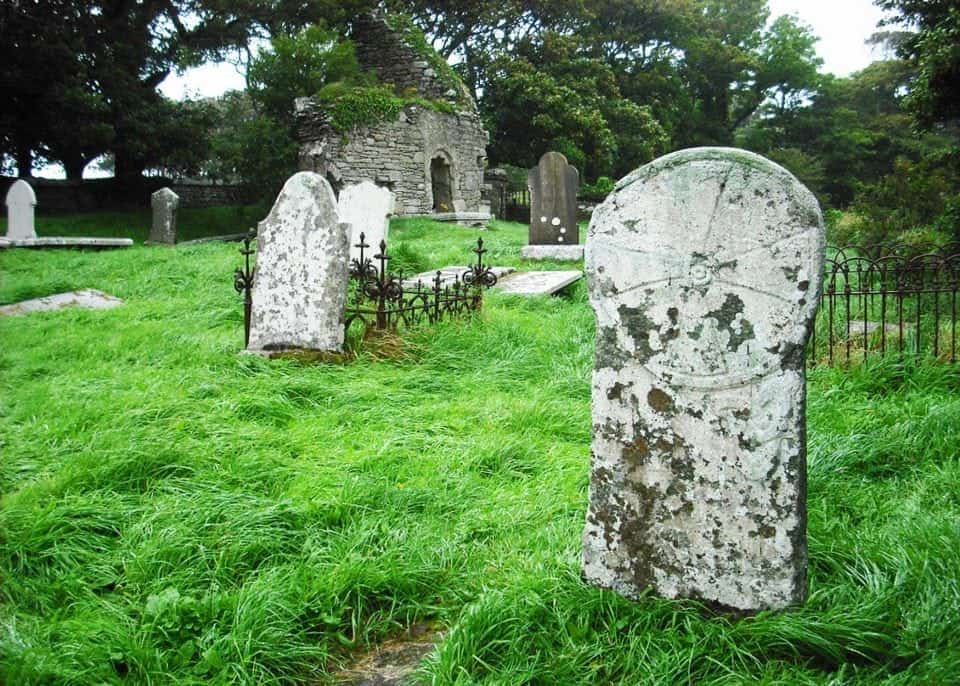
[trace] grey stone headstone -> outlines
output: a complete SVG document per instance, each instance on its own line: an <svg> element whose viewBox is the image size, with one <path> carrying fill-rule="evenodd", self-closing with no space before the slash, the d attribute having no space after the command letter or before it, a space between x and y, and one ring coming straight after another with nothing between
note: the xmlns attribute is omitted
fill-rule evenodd
<svg viewBox="0 0 960 686"><path fill-rule="evenodd" d="M169 188L165 187L151 194L152 218L152 224L148 242L158 244L176 244L176 216L180 197Z"/></svg>
<svg viewBox="0 0 960 686"><path fill-rule="evenodd" d="M21 179L14 182L8 190L6 197L7 216L8 220L6 237L12 240L36 238L35 223L35 209L37 202L33 188L25 181Z"/></svg>
<svg viewBox="0 0 960 686"><path fill-rule="evenodd" d="M548 152L541 157L537 166L528 171L528 185L530 189L530 200L531 212L529 232L529 245L566 245L579 243L579 233L577 221L577 196L579 185L579 176L575 167L569 165L564 155L557 152Z"/></svg>
<svg viewBox="0 0 960 686"><path fill-rule="evenodd" d="M315 172L299 172L287 180L267 218L259 223L256 268L253 287L249 351L269 353L290 350L341 352L344 338L344 315L349 274L349 225L339 222L336 199L327 180Z"/></svg>
<svg viewBox="0 0 960 686"><path fill-rule="evenodd" d="M583 541L584 574L594 583L633 598L648 587L661 596L695 598L718 606L746 611L782 607L806 598L805 348L821 291L825 236L820 209L813 195L784 169L753 153L725 148L701 148L674 153L632 172L594 213L588 232L585 263L590 300L598 320L592 406L593 432L589 505Z"/></svg>
<svg viewBox="0 0 960 686"><path fill-rule="evenodd" d="M394 210L394 195L389 189L376 185L373 181L366 180L346 186L341 190L338 201L340 221L351 224L350 255L351 259L359 259L360 249L354 246L359 245L361 232L365 235L365 242L371 247L365 250L365 256L370 258L379 253L379 243L388 239L389 219Z"/></svg>

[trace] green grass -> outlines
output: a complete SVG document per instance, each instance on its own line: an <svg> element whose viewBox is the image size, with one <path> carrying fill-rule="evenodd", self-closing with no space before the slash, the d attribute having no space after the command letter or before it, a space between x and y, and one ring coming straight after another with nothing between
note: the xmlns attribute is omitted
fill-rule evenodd
<svg viewBox="0 0 960 686"><path fill-rule="evenodd" d="M583 584L578 573L588 477L593 318L581 283L567 297L524 300L490 293L480 317L404 332L402 345L387 359L370 350L347 364L308 365L239 355L243 312L229 275L240 262L236 244L204 244L173 249L140 247L110 252L0 252L0 303L87 286L125 298L126 306L108 311L63 310L0 321L0 684L324 683L352 654L421 619L436 622L449 632L421 672L425 684L960 684L960 368L884 361L847 370L817 369L809 382L811 598L803 607L738 620L710 613L696 603L647 598L635 603ZM409 269L461 263L479 232L422 221L402 221L392 227L392 250ZM493 264L518 264L526 227L500 222L484 234Z"/></svg>

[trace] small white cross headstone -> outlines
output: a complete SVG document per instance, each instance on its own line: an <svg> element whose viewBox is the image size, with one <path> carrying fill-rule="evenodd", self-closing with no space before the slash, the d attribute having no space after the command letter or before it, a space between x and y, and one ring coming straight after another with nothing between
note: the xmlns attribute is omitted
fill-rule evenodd
<svg viewBox="0 0 960 686"><path fill-rule="evenodd" d="M351 224L350 259L359 259L360 249L356 247L360 240L360 233L364 234L365 243L370 246L365 252L365 257L371 258L379 252L380 241L387 241L390 215L394 212L394 195L389 189L376 185L373 181L365 180L359 183L348 185L341 190L338 202L340 221Z"/></svg>
<svg viewBox="0 0 960 686"><path fill-rule="evenodd" d="M176 216L179 203L179 196L168 187L163 187L151 195L152 217L152 224L148 242L156 244L176 244Z"/></svg>
<svg viewBox="0 0 960 686"><path fill-rule="evenodd" d="M37 202L35 192L29 183L21 179L13 183L6 194L6 202L8 218L7 232L6 237L12 240L36 238L35 223L35 209Z"/></svg>
<svg viewBox="0 0 960 686"><path fill-rule="evenodd" d="M267 218L259 223L257 261L252 294L251 323L248 351L266 354L287 351L341 352L344 339L344 322L349 273L349 225L339 221L336 199L327 180L315 172L299 172L287 180Z"/></svg>

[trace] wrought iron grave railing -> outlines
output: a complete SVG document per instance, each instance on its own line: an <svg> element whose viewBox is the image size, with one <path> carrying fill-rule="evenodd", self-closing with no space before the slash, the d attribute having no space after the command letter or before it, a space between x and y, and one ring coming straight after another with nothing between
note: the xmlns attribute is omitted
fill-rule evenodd
<svg viewBox="0 0 960 686"><path fill-rule="evenodd" d="M380 242L378 251L371 251L365 240L365 234L361 233L359 243L354 246L359 249L359 255L351 260L349 265L350 287L345 315L345 328L349 329L354 322L362 322L366 330L394 330L401 324L409 326L424 323L432 323L482 309L483 291L497 284L497 275L483 262L487 249L483 247L483 239L478 237L476 247L471 251L477 256L473 265L450 272L438 271L429 277L421 275L405 279L402 269L393 274L387 266L390 259L385 241ZM234 289L244 296L244 344L249 344L254 268L250 259L255 253L254 247L256 235L252 232L243 241L244 266L234 271Z"/></svg>
<svg viewBox="0 0 960 686"><path fill-rule="evenodd" d="M888 354L926 356L946 362L956 362L958 358L958 291L960 287L960 246L952 245L924 254L911 254L906 246L878 245L859 248L828 248L820 307L808 355L811 364L842 363L867 360L871 356Z"/></svg>

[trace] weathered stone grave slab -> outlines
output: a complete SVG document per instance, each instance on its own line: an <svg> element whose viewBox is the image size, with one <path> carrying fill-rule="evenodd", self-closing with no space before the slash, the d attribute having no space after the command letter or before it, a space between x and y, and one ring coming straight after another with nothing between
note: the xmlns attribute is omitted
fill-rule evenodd
<svg viewBox="0 0 960 686"><path fill-rule="evenodd" d="M0 315L6 316L19 315L41 311L52 311L70 307L77 307L85 309L110 309L124 304L124 300L94 289L82 289L28 300L0 307Z"/></svg>
<svg viewBox="0 0 960 686"><path fill-rule="evenodd" d="M453 283L458 279L462 279L463 274L471 270L469 266L447 266L437 270L433 270L420 273L413 276L404 278L404 285L414 285L418 282L430 287L434 284L438 270L440 273L441 285L449 285ZM515 271L514 267L495 267L489 268L498 279Z"/></svg>
<svg viewBox="0 0 960 686"><path fill-rule="evenodd" d="M509 276L498 282L495 288L503 293L526 296L551 295L563 289L582 278L583 274L580 270L565 270L563 271L540 271L518 272Z"/></svg>
<svg viewBox="0 0 960 686"><path fill-rule="evenodd" d="M380 242L388 240L389 218L394 210L394 195L389 189L376 185L373 181L365 180L359 183L345 186L340 192L338 203L340 220L351 225L350 259L360 259L360 250L357 246L360 242L360 233L364 234L366 244L370 246L365 252L365 256L371 258L378 253Z"/></svg>
<svg viewBox="0 0 960 686"><path fill-rule="evenodd" d="M428 624L419 623L413 625L401 635L385 642L363 656L348 669L333 675L334 683L343 686L412 686L414 674L423 662L425 657L435 649L437 644L443 637L440 631Z"/></svg>
<svg viewBox="0 0 960 686"><path fill-rule="evenodd" d="M434 221L459 224L469 227L480 228L485 228L490 220L493 218L489 211L470 212L464 211L458 212L440 212L423 215L412 215L419 217L429 219Z"/></svg>
<svg viewBox="0 0 960 686"><path fill-rule="evenodd" d="M630 174L594 213L587 236L586 261L590 299L598 320L592 405L593 431L590 499L583 541L583 569L587 580L635 598L647 587L662 596L695 598L722 607L746 611L782 607L806 598L805 346L821 292L824 240L822 217L814 196L785 170L757 155L733 149L701 148L670 154Z"/></svg>
<svg viewBox="0 0 960 686"><path fill-rule="evenodd" d="M133 239L121 238L77 237L38 237L14 240L0 239L0 249L5 248L59 249L80 249L101 250L128 247L133 245Z"/></svg>
<svg viewBox="0 0 960 686"><path fill-rule="evenodd" d="M152 219L151 229L148 240L149 244L163 244L172 245L176 243L176 217L180 199L178 195L169 188L165 187L158 190L151 195Z"/></svg>
<svg viewBox="0 0 960 686"><path fill-rule="evenodd" d="M558 152L547 152L540 159L538 165L528 172L528 185L530 189L531 215L529 229L529 245L575 245L579 243L579 232L577 220L577 194L579 186L579 176L576 168L569 164L565 156Z"/></svg>
<svg viewBox="0 0 960 686"><path fill-rule="evenodd" d="M576 244L578 245L532 245L524 246L521 250L521 256L526 259L536 260L549 259L561 261L578 261L583 259L584 255L584 245Z"/></svg>
<svg viewBox="0 0 960 686"><path fill-rule="evenodd" d="M7 217L8 217L6 237L11 240L30 239L36 237L35 224L35 209L37 202L34 190L26 181L19 179L12 184L8 190L6 197Z"/></svg>
<svg viewBox="0 0 960 686"><path fill-rule="evenodd" d="M339 222L336 200L329 183L315 172L299 172L288 179L266 219L259 223L257 261L252 292L251 324L248 351L263 354L272 354L295 351L341 352L344 338L344 317L348 280L349 252L349 225Z"/></svg>

